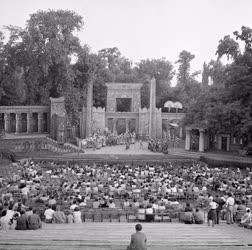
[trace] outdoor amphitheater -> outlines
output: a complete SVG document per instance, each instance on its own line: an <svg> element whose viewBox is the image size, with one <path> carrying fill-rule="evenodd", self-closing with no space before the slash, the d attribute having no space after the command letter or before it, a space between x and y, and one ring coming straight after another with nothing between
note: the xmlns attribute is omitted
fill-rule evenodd
<svg viewBox="0 0 252 250"><path fill-rule="evenodd" d="M238 175L236 169L212 169L199 161L199 155L174 149L168 155L150 152L145 142L143 149L139 149L140 144L136 142L127 151L124 145L109 147L104 147L99 150L87 149L85 153L54 153L47 151L30 154L30 158L21 159L21 155L16 155L20 163L1 164L1 179L10 181L14 178L19 185L25 180L30 187L29 198L24 202L27 209L31 206L36 209L42 220L42 228L35 230L1 230L0 239L0 249L122 249L126 249L130 242L130 235L134 232L134 228L137 223L141 223L146 236L148 249L162 250L171 249L252 249L251 229L238 226L241 217L237 213L234 224L226 224L225 215L221 218L219 224L213 227L207 225L207 207L205 203L209 194L215 196L218 192L223 195L226 191L216 191L211 184L196 182L190 190L188 185L198 174L206 173L222 180L226 174ZM185 224L183 220L185 204L189 202L193 209L199 206L204 216L204 224ZM52 223L46 223L44 214L47 204L55 204L54 209L65 212L64 220L58 220L56 216ZM67 223L67 216L73 203L80 207L81 215L81 223ZM1 194L10 195L16 201L23 202L24 196L20 190L14 188L14 182L9 189L2 185ZM140 212L141 203L146 208L149 203L156 207L152 221L146 221L145 214ZM171 189L177 181L178 184L176 191L166 190L162 192L162 183L168 184L169 174L175 180L168 185ZM237 200L244 198L245 193L227 189L233 191ZM108 202L108 206L101 206L102 201ZM119 187L127 183L126 188L119 189ZM97 208L94 204L97 200L100 204ZM252 203L247 200L247 206L251 207ZM149 189L147 183L153 183ZM98 184L98 191L93 187ZM113 201L114 206L110 206L110 201ZM179 180L178 176L182 177L183 181ZM203 185L208 189L204 191ZM36 182L38 175L40 180ZM125 199L129 204L125 205ZM32 190L35 185L36 191ZM148 175L151 180L147 180Z"/></svg>
<svg viewBox="0 0 252 250"><path fill-rule="evenodd" d="M120 0L43 0L1 1L0 14L0 250L226 250L252 250L252 35L251 20L252 0L216 0Z"/></svg>

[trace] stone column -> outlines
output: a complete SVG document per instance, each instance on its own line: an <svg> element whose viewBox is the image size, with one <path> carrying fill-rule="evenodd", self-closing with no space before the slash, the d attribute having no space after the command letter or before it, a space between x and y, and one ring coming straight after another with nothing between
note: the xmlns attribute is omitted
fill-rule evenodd
<svg viewBox="0 0 252 250"><path fill-rule="evenodd" d="M228 135L227 138L227 146L226 150L229 151L230 151L230 144L231 140L230 139L230 135Z"/></svg>
<svg viewBox="0 0 252 250"><path fill-rule="evenodd" d="M32 113L27 113L27 131L25 132L30 133L32 132Z"/></svg>
<svg viewBox="0 0 252 250"><path fill-rule="evenodd" d="M129 119L127 118L125 119L126 127L126 133L129 132Z"/></svg>
<svg viewBox="0 0 252 250"><path fill-rule="evenodd" d="M93 80L91 79L88 84L87 93L87 99L86 120L86 138L91 136L92 134L92 130L93 112Z"/></svg>
<svg viewBox="0 0 252 250"><path fill-rule="evenodd" d="M218 149L221 150L222 148L222 136L220 135L219 134L217 138L218 142Z"/></svg>
<svg viewBox="0 0 252 250"><path fill-rule="evenodd" d="M4 113L4 124L5 132L7 132L7 134L10 130L10 113Z"/></svg>
<svg viewBox="0 0 252 250"><path fill-rule="evenodd" d="M181 126L179 129L179 137L182 138L183 136L183 128Z"/></svg>
<svg viewBox="0 0 252 250"><path fill-rule="evenodd" d="M20 113L16 113L15 116L16 114L16 129L15 133L18 134L16 133L20 133L20 129L21 115Z"/></svg>
<svg viewBox="0 0 252 250"><path fill-rule="evenodd" d="M42 121L43 119L43 113L38 113L38 133L42 133L43 131Z"/></svg>
<svg viewBox="0 0 252 250"><path fill-rule="evenodd" d="M185 146L185 150L190 150L190 141L191 137L190 139L191 134L191 130L187 128L186 131L186 135Z"/></svg>
<svg viewBox="0 0 252 250"><path fill-rule="evenodd" d="M50 113L47 113L47 131L45 132L50 133L50 122L51 124L50 117Z"/></svg>
<svg viewBox="0 0 252 250"><path fill-rule="evenodd" d="M154 77L151 79L150 86L150 105L149 112L150 110L149 121L149 137L152 138L156 138L156 118L155 114L156 108L156 81Z"/></svg>
<svg viewBox="0 0 252 250"><path fill-rule="evenodd" d="M204 130L202 129L200 129L199 132L200 133L199 138L199 152L204 152L204 142L205 144L204 139Z"/></svg>
<svg viewBox="0 0 252 250"><path fill-rule="evenodd" d="M116 128L117 118L113 118L113 133L116 134L117 134Z"/></svg>

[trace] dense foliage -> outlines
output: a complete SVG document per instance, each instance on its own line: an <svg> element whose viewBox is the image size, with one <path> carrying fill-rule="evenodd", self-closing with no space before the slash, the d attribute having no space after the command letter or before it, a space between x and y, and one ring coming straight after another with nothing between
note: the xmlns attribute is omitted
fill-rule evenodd
<svg viewBox="0 0 252 250"><path fill-rule="evenodd" d="M229 36L225 36L219 43L216 54L218 55L217 61L211 61L207 66L205 63L203 72L205 76L201 79L206 82L209 75L214 83L210 86L207 84L202 84L202 90L195 103L191 105L188 111L185 122L186 124L201 127L207 128L209 132L213 134L220 133L229 133L234 136L244 137L244 145L250 144L252 140L252 47L252 29L246 27L242 27L241 32L235 31L234 33L235 39L244 44L244 49L240 48L239 43ZM221 63L219 59L225 55L232 62L224 66Z"/></svg>
<svg viewBox="0 0 252 250"><path fill-rule="evenodd" d="M179 55L177 61L178 69L176 73L171 62L164 58L156 59L145 59L135 64L121 54L118 48L105 48L93 54L87 45L82 46L76 33L83 28L84 23L82 17L72 11L58 10L59 11L50 10L46 11L39 11L31 15L24 28L12 26L5 27L5 32L0 32L0 105L44 105L49 103L49 97L66 96L66 107L69 115L73 122L78 122L78 111L86 102L86 89L89 82L94 81L94 106L106 106L106 82L143 82L142 92L142 107L149 107L149 80L154 76L157 82L157 108L162 107L167 100L178 101L182 103L187 114L184 121L186 125L206 128L209 132L214 134L222 132L245 136L247 143L252 140L252 30L247 27L242 27L240 32L234 32L234 39L229 35L220 40L217 49L217 59L203 65L202 78L201 83L196 79L200 72L190 72L190 65L195 56L184 49ZM227 65L223 65L220 60L224 55L232 62ZM171 82L174 78L178 81L176 87L171 87ZM239 46L244 43L244 50Z"/></svg>

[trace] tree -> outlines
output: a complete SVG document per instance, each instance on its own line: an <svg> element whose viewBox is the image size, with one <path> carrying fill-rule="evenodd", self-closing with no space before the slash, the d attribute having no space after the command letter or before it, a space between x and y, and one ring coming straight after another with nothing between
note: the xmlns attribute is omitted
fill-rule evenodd
<svg viewBox="0 0 252 250"><path fill-rule="evenodd" d="M189 125L194 124L207 128L210 134L223 133L229 133L235 136L241 136L247 139L245 144L248 144L252 142L252 67L252 52L251 48L252 42L252 30L247 27L242 27L241 32L236 31L234 34L236 39L244 43L244 53L239 47L237 42L229 36L225 36L224 39L220 40L217 51L219 57L217 61L211 61L209 64L210 72L209 72L214 84L207 89L202 90L198 98L190 107L186 116L185 123ZM224 55L232 59L231 63L225 66L222 65L219 59Z"/></svg>
<svg viewBox="0 0 252 250"><path fill-rule="evenodd" d="M140 82L144 83L143 87L141 91L142 95L142 107L146 106L147 108L149 105L149 83L151 78L155 76L156 82L156 102L158 108L163 107L163 105L170 97L171 88L170 87L171 81L175 74L175 72L173 68L173 65L169 61L164 58L160 58L162 59L151 59L153 60L148 59L140 61L137 65L135 69L137 73L137 81Z"/></svg>
<svg viewBox="0 0 252 250"><path fill-rule="evenodd" d="M216 53L220 59L223 55L226 55L228 59L235 59L240 53L239 48L239 44L233 39L228 35L224 37L224 38L219 41L219 44Z"/></svg>
<svg viewBox="0 0 252 250"><path fill-rule="evenodd" d="M57 11L50 10L48 11L40 11L31 15L24 30L18 27L10 26L6 27L10 34L8 42L4 45L5 65L4 74L7 79L13 80L17 71L23 73L19 77L25 85L26 97L23 104L47 104L49 100L49 96L56 97L61 95L65 95L67 99L67 107L70 107L72 97L68 95L72 92L72 87L74 77L71 64L71 56L80 49L79 39L73 33L80 30L83 24L82 17L70 11L59 10Z"/></svg>
<svg viewBox="0 0 252 250"><path fill-rule="evenodd" d="M189 52L185 50L181 51L183 52L180 52L178 61L176 63L180 64L179 65L177 77L177 85L183 89L184 88L189 84L191 80L190 69L190 63L195 57L195 55L194 55Z"/></svg>
<svg viewBox="0 0 252 250"><path fill-rule="evenodd" d="M196 81L196 76L201 72L199 71L195 71L197 72L190 73L190 66L191 62L195 57L194 55L189 52L185 50L184 50L179 54L179 58L177 62L179 65L177 76L177 83L176 87L175 92L179 99L182 103L185 110L188 110L191 104L193 104L199 95L201 90L201 86L197 80Z"/></svg>
<svg viewBox="0 0 252 250"><path fill-rule="evenodd" d="M103 49L98 52L98 56L105 62L108 73L107 76L108 77L107 81L110 82L135 82L136 80L135 72L132 66L132 62L127 58L123 57L121 53L117 47L112 47L114 48L107 48Z"/></svg>
<svg viewBox="0 0 252 250"><path fill-rule="evenodd" d="M208 87L209 82L210 70L208 65L204 62L203 66L202 77L202 85L206 87L207 85Z"/></svg>

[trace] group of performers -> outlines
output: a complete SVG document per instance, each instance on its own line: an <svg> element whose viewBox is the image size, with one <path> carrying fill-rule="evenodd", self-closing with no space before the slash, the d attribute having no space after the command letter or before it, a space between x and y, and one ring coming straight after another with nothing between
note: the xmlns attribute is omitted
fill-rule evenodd
<svg viewBox="0 0 252 250"><path fill-rule="evenodd" d="M81 147L84 151L87 148L100 149L101 147L117 145L126 145L126 149L129 149L130 145L130 144L134 144L136 140L136 134L135 132L129 133L131 132L126 132L118 135L114 133L106 132L102 133L99 131L95 133L94 132L92 136L81 141Z"/></svg>
<svg viewBox="0 0 252 250"><path fill-rule="evenodd" d="M127 132L117 135L113 133L109 134L108 133L107 140L107 144L108 146L119 145L126 145L126 149L128 149L130 144L135 144L136 139L136 135L135 132L129 133L131 132Z"/></svg>
<svg viewBox="0 0 252 250"><path fill-rule="evenodd" d="M181 139L177 137L173 137L175 138L168 138L160 140L158 139L150 139L148 142L148 149L153 152L159 152L163 153L168 154L168 148L171 147L176 147L179 143Z"/></svg>
<svg viewBox="0 0 252 250"><path fill-rule="evenodd" d="M168 154L168 150L169 144L167 140L158 140L150 139L148 142L148 149L153 152L161 152L167 154Z"/></svg>

